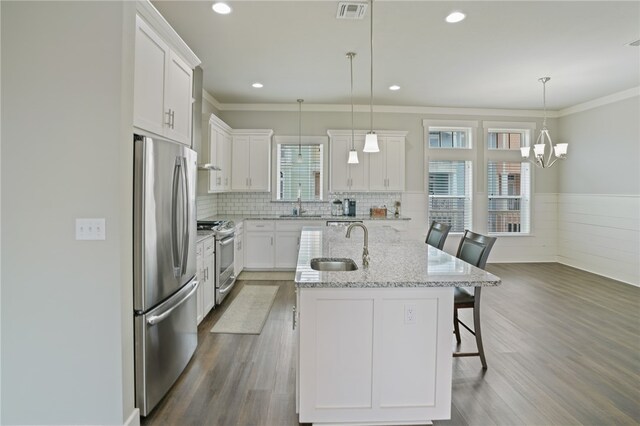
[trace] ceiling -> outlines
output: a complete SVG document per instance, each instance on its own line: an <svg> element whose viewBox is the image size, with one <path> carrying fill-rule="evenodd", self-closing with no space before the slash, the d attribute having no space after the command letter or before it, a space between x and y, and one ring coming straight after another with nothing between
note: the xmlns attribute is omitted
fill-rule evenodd
<svg viewBox="0 0 640 426"><path fill-rule="evenodd" d="M374 4L374 104L392 106L542 109L542 87L538 77L551 76L547 86L547 107L556 110L640 86L640 48L625 45L640 38L640 1L536 1L458 2L378 0ZM228 2L234 11L228 15L218 15L211 10L212 1L153 1L155 6L202 61L204 88L222 104L296 104L296 98L303 98L306 104L349 104L349 62L345 53L354 51L354 103L368 105L370 77L369 10L363 20L336 20L338 1L250 1L238 0ZM462 10L468 17L458 24L446 24L444 17L453 10ZM257 80L265 85L261 90L250 85ZM387 89L393 83L402 87L397 92Z"/></svg>

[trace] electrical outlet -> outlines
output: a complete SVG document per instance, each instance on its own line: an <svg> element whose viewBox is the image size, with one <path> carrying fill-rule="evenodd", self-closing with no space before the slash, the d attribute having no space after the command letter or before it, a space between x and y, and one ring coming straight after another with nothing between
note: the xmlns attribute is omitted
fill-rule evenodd
<svg viewBox="0 0 640 426"><path fill-rule="evenodd" d="M407 324L416 324L416 305L414 304L405 304L404 307L404 323Z"/></svg>

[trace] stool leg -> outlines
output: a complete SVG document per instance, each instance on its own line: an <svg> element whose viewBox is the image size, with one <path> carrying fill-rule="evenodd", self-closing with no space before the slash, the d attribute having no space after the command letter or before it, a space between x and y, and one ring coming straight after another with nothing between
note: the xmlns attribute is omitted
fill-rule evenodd
<svg viewBox="0 0 640 426"><path fill-rule="evenodd" d="M479 287L476 287L476 293L474 299L474 306L473 310L474 320L474 328L479 357L480 357L483 369L487 369L487 365L485 356L483 348L481 332L480 319L480 294Z"/></svg>
<svg viewBox="0 0 640 426"><path fill-rule="evenodd" d="M460 344L461 342L460 332L459 328L458 319L458 310L454 305L454 331L456 338L457 343Z"/></svg>

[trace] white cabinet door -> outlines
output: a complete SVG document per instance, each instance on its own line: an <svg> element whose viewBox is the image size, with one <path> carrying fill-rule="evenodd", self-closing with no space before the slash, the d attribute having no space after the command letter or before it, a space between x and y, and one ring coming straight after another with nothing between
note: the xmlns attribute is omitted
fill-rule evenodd
<svg viewBox="0 0 640 426"><path fill-rule="evenodd" d="M231 188L235 191L245 191L249 189L249 182L250 170L249 166L250 144L250 137L246 135L233 136L232 149L232 171Z"/></svg>
<svg viewBox="0 0 640 426"><path fill-rule="evenodd" d="M214 277L215 273L214 254L214 239L212 237L204 240L204 247L203 262L205 273L205 280L203 283L203 313L205 317L213 307L215 302L215 281Z"/></svg>
<svg viewBox="0 0 640 426"><path fill-rule="evenodd" d="M270 192L270 174L271 148L270 143L272 131L267 132L263 131L259 134L250 134L251 131L243 130L243 134L233 135L231 161L231 190L236 191Z"/></svg>
<svg viewBox="0 0 640 426"><path fill-rule="evenodd" d="M275 266L277 268L295 269L297 264L297 259L300 235L300 231L277 231L276 235Z"/></svg>
<svg viewBox="0 0 640 426"><path fill-rule="evenodd" d="M196 254L197 276L198 282L199 284L196 295L197 313L197 323L199 324L204 317L204 304L203 283L205 278L204 271L203 253L204 249L204 245L202 242L198 242L196 248Z"/></svg>
<svg viewBox="0 0 640 426"><path fill-rule="evenodd" d="M134 93L134 125L160 135L164 134L164 127L169 118L165 110L165 77L166 65L169 60L170 51L168 46L140 17L136 17L135 54Z"/></svg>
<svg viewBox="0 0 640 426"><path fill-rule="evenodd" d="M165 106L170 113L170 119L167 128L166 136L172 139L191 146L192 87L193 71L175 52L170 51L167 75Z"/></svg>
<svg viewBox="0 0 640 426"><path fill-rule="evenodd" d="M342 191L367 191L369 188L369 155L362 152L364 145L364 134L360 135L356 135L354 146L358 153L359 164L347 164L348 158L351 147L351 136L339 135L331 136L331 160L330 164L331 176L331 191L337 192Z"/></svg>
<svg viewBox="0 0 640 426"><path fill-rule="evenodd" d="M266 136L252 136L250 138L250 162L249 186L251 191L270 192L270 156L271 150L270 141L270 137Z"/></svg>
<svg viewBox="0 0 640 426"><path fill-rule="evenodd" d="M234 269L235 276L238 276L244 267L244 235L242 222L236 226L235 242Z"/></svg>
<svg viewBox="0 0 640 426"><path fill-rule="evenodd" d="M405 187L405 137L387 137L385 146L386 156L386 169L387 183L386 187L387 191L404 191Z"/></svg>
<svg viewBox="0 0 640 426"><path fill-rule="evenodd" d="M382 191L387 190L387 178L386 169L388 145L386 142L386 138L379 137L378 143L380 151L377 153L373 153L369 154L370 176L369 183L370 181L370 190L375 191Z"/></svg>
<svg viewBox="0 0 640 426"><path fill-rule="evenodd" d="M245 239L246 243L245 248L245 267L248 269L272 269L274 266L274 232L250 232L245 229Z"/></svg>
<svg viewBox="0 0 640 426"><path fill-rule="evenodd" d="M231 187L231 171L232 165L231 158L232 140L231 135L225 132L224 134L223 153L222 162L220 166L222 169L222 189L225 191L230 191Z"/></svg>
<svg viewBox="0 0 640 426"><path fill-rule="evenodd" d="M218 147L219 137L219 132L214 125L210 124L209 127L209 153L210 153L208 161L209 163L214 165L218 165L219 151ZM209 185L208 192L218 192L220 187L221 178L220 171L212 170L208 171L209 177Z"/></svg>

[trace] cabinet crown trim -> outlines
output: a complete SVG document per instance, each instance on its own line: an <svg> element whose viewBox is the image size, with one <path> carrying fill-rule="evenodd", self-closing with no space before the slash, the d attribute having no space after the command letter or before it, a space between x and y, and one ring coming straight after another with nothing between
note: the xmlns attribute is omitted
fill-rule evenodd
<svg viewBox="0 0 640 426"><path fill-rule="evenodd" d="M376 129L375 133L379 136L384 137L406 137L409 132L407 131L384 130L378 131ZM327 130L328 137L345 136L351 136L352 132L350 129L342 130L331 130ZM370 130L354 130L353 132L355 136L364 137Z"/></svg>
<svg viewBox="0 0 640 426"><path fill-rule="evenodd" d="M209 118L209 124L215 126L216 126L229 133L230 133L234 130L231 127L214 114L211 114Z"/></svg>
<svg viewBox="0 0 640 426"><path fill-rule="evenodd" d="M151 3L149 0L137 0L136 7L137 14L143 18L165 41L169 43L172 49L177 52L182 59L193 69L202 62L160 13Z"/></svg>
<svg viewBox="0 0 640 426"><path fill-rule="evenodd" d="M272 129L232 129L232 135L259 135L272 136L274 132Z"/></svg>

